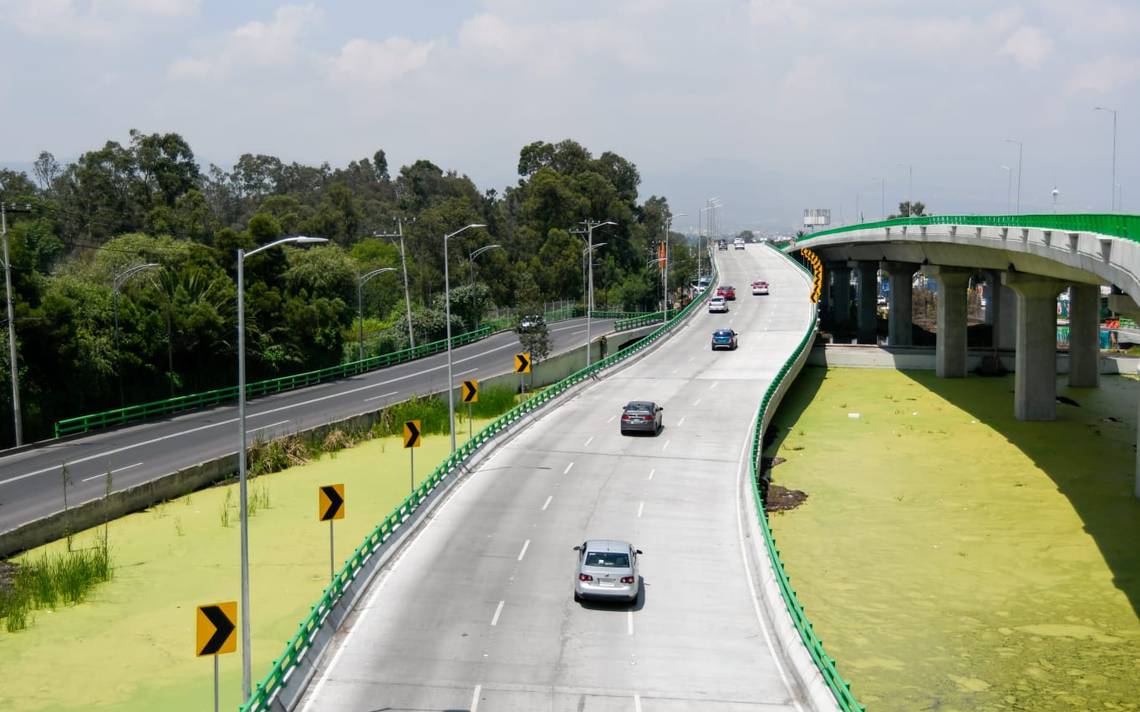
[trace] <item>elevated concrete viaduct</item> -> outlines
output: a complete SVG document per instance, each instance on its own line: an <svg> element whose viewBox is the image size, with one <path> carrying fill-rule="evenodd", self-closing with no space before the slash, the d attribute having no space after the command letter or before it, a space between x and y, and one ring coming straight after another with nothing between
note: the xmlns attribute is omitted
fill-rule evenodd
<svg viewBox="0 0 1140 712"><path fill-rule="evenodd" d="M912 278L919 270L937 281L936 370L939 377L958 378L966 376L967 287L972 276L984 279L988 293L986 315L996 348L1015 348L1015 416L1022 420L1053 420L1056 416L1056 299L1063 290L1070 289L1070 387L1099 387L1099 287L1112 285L1111 309L1134 318L1140 315L1140 216L1106 215L1023 215L1019 216L943 216L898 219L834 229L805 236L784 248L791 254L806 246L817 252L825 266L823 313L831 323L848 330L853 324L859 343L875 343L876 274L880 269L890 282L888 344L911 345ZM1140 498L1140 453L1136 465L1135 495ZM853 270L858 288L850 289Z"/></svg>

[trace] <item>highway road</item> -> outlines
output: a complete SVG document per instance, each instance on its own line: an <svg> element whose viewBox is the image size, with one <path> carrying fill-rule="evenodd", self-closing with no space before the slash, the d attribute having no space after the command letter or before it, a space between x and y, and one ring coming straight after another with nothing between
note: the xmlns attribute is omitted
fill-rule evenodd
<svg viewBox="0 0 1140 712"><path fill-rule="evenodd" d="M749 431L765 389L810 322L809 283L775 251L752 244L743 252L718 253L722 280L739 288L728 314L701 313L645 357L587 387L536 420L481 463L434 512L429 523L374 580L332 642L310 684L301 709L315 711L429 710L550 710L565 711L808 710L807 693L793 682L757 598L756 542L745 535ZM572 600L577 545L587 538L624 538L642 550L643 593L634 606L581 604ZM632 399L653 399L664 404L664 428L657 437L619 435L620 406ZM709 350L711 330L728 325L740 333L740 349L733 352ZM759 277L771 283L771 296L751 296L748 284Z"/></svg>
<svg viewBox="0 0 1140 712"><path fill-rule="evenodd" d="M0 457L0 533L63 509L61 466L66 462L71 483L68 493L70 507L105 495L106 472L110 471L116 492L198 463L238 452L236 403L60 441L47 441L38 447ZM402 401L414 395L445 391L447 379L446 352L345 379L247 401L247 428L249 443L294 432ZM504 332L453 350L453 370L457 381L467 378L486 378L511 371L519 345L515 332ZM586 325L584 317L550 324L552 355L584 345ZM613 319L594 319L592 336L612 332Z"/></svg>

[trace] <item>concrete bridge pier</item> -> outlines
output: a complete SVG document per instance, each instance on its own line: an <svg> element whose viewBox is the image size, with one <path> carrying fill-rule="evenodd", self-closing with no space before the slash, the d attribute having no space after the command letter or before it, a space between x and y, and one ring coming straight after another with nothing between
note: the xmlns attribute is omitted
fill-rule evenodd
<svg viewBox="0 0 1140 712"><path fill-rule="evenodd" d="M939 266L929 266L922 268L935 279L938 285L936 352L936 375L941 378L965 378L967 371L967 287L973 271L967 269Z"/></svg>
<svg viewBox="0 0 1140 712"><path fill-rule="evenodd" d="M832 277L831 270L824 263L822 271L822 284L817 312L822 326L826 328L830 326L830 320L831 316L830 312L831 306L830 292L831 286L830 281Z"/></svg>
<svg viewBox="0 0 1140 712"><path fill-rule="evenodd" d="M1084 284L1072 284L1070 288L1069 335L1069 350L1070 358L1069 385L1073 387L1099 387L1100 350L1099 337L1099 305L1100 291L1098 285Z"/></svg>
<svg viewBox="0 0 1140 712"><path fill-rule="evenodd" d="M851 272L847 263L832 263L831 270L833 277L831 303L831 322L835 330L846 330L850 324L851 298L850 280Z"/></svg>
<svg viewBox="0 0 1140 712"><path fill-rule="evenodd" d="M1002 272L995 270L995 303L997 307L993 332L994 345L999 349L1011 350L1016 348L1017 318L1017 294L1002 282Z"/></svg>
<svg viewBox="0 0 1140 712"><path fill-rule="evenodd" d="M857 339L860 344L877 344L877 300L878 294L877 283L878 263L874 261L860 261L848 264L856 267L857 291Z"/></svg>
<svg viewBox="0 0 1140 712"><path fill-rule="evenodd" d="M892 262L883 261L880 266L888 275L889 287L888 342L890 346L913 346L912 308L913 292L913 276L920 266L914 263Z"/></svg>
<svg viewBox="0 0 1140 712"><path fill-rule="evenodd" d="M1015 362L1015 417L1020 420L1054 420L1056 415L1056 300L1065 283L1050 278L1020 273L1004 273L1003 283L1017 293L1017 332Z"/></svg>

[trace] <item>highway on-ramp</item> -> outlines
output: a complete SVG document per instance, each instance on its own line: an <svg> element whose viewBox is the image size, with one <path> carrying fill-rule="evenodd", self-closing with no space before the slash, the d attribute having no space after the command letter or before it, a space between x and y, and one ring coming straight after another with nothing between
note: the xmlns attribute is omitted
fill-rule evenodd
<svg viewBox="0 0 1140 712"><path fill-rule="evenodd" d="M115 492L238 451L237 404L233 403L65 440L47 441L39 446L0 457L0 534L63 509L62 467L66 463L70 484L68 488L69 507L104 496L107 472L111 472ZM248 401L246 427L250 443L296 432L405 400L414 395L445 391L447 383L446 352L352 377ZM516 334L509 330L453 350L453 370L457 381L467 378L487 378L513 370L513 355L521 348ZM550 324L552 355L573 349L585 344L586 319L579 318ZM594 319L592 336L612 332L613 319Z"/></svg>
<svg viewBox="0 0 1140 712"><path fill-rule="evenodd" d="M460 482L420 532L373 581L327 649L299 708L311 711L434 710L624 710L807 710L806 695L790 675L757 597L756 543L744 523L749 434L764 390L803 335L810 321L809 284L784 257L760 245L752 246L719 257L722 284L733 283L739 295L727 314L698 313L680 330L642 358L585 387L497 449ZM643 593L634 606L579 604L572 597L576 558L572 547L588 538L623 538L642 550ZM652 399L664 404L664 428L657 437L619 435L620 406L632 399ZM711 331L727 325L741 334L738 351L710 351ZM771 284L771 296L752 296L747 286L755 278Z"/></svg>

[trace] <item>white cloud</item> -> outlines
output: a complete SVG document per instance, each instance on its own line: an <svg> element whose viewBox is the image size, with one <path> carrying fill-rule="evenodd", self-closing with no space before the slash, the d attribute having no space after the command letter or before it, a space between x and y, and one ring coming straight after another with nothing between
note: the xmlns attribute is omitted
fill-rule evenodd
<svg viewBox="0 0 1140 712"><path fill-rule="evenodd" d="M1140 79L1140 58L1130 57L1106 56L1096 60L1083 63L1077 66L1066 82L1066 88L1070 93L1080 91L1090 91L1106 94Z"/></svg>
<svg viewBox="0 0 1140 712"><path fill-rule="evenodd" d="M1024 26L1015 31L1006 41L1000 50L1000 54L1010 56L1022 67L1028 69L1039 69L1051 53L1053 48L1053 42L1040 28L1029 26Z"/></svg>
<svg viewBox="0 0 1140 712"><path fill-rule="evenodd" d="M431 41L418 43L404 38L389 38L379 42L356 38L346 43L338 54L329 61L330 73L335 80L351 84L362 83L383 84L415 71L425 65L436 43Z"/></svg>
<svg viewBox="0 0 1140 712"><path fill-rule="evenodd" d="M286 5L278 8L270 22L253 21L232 30L220 45L208 54L176 60L167 69L172 78L190 79L218 78L246 67L279 67L291 63L300 53L300 40L310 26L322 18L322 11L313 4L300 5Z"/></svg>
<svg viewBox="0 0 1140 712"><path fill-rule="evenodd" d="M153 18L171 19L196 15L201 0L0 0L0 22L14 26L21 33L30 37L105 40L128 36L138 31L138 24Z"/></svg>

